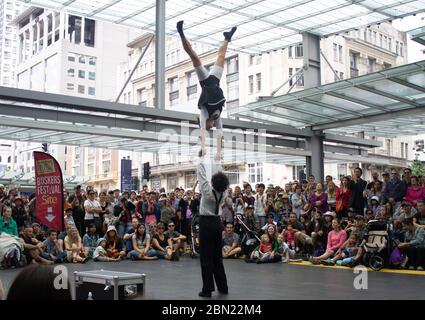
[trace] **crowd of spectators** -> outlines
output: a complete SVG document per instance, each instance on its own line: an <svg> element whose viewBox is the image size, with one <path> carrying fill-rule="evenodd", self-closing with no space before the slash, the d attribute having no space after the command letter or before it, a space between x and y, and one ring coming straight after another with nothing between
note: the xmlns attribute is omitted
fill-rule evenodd
<svg viewBox="0 0 425 320"><path fill-rule="evenodd" d="M364 252L362 245L367 229L367 223L372 220L386 221L390 227L392 239L390 245L398 250L403 259L397 267L422 270L425 266L425 177L414 176L408 167L401 174L395 169L383 174L373 173L371 181L362 180L362 168L355 168L352 176L343 177L337 186L332 176L326 176L325 181L316 181L314 176L310 175L307 180L287 183L283 187L270 185L258 184L253 187L248 183L229 189L221 209L223 225L223 258L244 258L248 262L281 262L308 260L313 263L353 265L362 263ZM38 223L33 197L19 197L17 191L12 189L6 193L4 186L0 185L0 261L3 267L22 265L33 262L43 264L67 262L82 263L88 260L115 262L125 259L140 260L152 260L163 259L174 261L193 250L191 234L193 219L199 212L199 194L194 189L186 190L179 188L167 193L164 189L151 191L145 185L140 192L121 192L117 189L96 191L89 187L85 190L78 185L71 193L64 191L65 210L64 215L65 230L46 229ZM258 245L248 253L243 248L248 229L258 236Z"/></svg>

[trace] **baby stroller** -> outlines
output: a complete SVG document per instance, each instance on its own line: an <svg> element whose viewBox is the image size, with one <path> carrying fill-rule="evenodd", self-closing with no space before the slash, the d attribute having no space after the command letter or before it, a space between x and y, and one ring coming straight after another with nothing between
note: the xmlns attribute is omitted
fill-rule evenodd
<svg viewBox="0 0 425 320"><path fill-rule="evenodd" d="M191 239L191 251L190 256L193 258L198 257L200 253L200 249L199 228L199 212L193 212L190 218Z"/></svg>
<svg viewBox="0 0 425 320"><path fill-rule="evenodd" d="M260 243L260 239L258 233L252 230L245 224L243 220L243 216L239 215L236 215L236 218L239 222L244 228L243 237L242 235L241 245L242 253L247 257L249 257L252 252Z"/></svg>
<svg viewBox="0 0 425 320"><path fill-rule="evenodd" d="M391 232L389 223L387 221L379 220L370 220L367 224L367 232L365 235L363 243L363 248L365 253L364 258L365 264L372 268L375 271L379 271L385 266L390 254L391 245L390 232Z"/></svg>

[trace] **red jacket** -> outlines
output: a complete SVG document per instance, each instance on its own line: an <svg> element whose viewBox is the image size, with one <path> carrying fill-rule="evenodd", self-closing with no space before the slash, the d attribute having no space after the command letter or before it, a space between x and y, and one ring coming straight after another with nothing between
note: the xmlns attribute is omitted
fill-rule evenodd
<svg viewBox="0 0 425 320"><path fill-rule="evenodd" d="M342 202L344 207L348 207L348 201L350 197L351 191L349 188L343 193L341 188L337 188L336 195L336 201L339 201L341 197L342 198Z"/></svg>

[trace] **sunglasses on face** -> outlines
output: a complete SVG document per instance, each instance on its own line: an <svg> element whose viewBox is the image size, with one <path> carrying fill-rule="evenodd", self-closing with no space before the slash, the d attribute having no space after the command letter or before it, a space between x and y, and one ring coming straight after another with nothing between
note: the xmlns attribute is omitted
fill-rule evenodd
<svg viewBox="0 0 425 320"><path fill-rule="evenodd" d="M174 227L176 225L168 225L168 227Z"/></svg>

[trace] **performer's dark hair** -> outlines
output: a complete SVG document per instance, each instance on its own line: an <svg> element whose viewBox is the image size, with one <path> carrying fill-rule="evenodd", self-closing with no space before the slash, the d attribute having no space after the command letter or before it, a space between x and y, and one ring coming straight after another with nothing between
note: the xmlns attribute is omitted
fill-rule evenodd
<svg viewBox="0 0 425 320"><path fill-rule="evenodd" d="M226 191L229 185L229 181L226 175L222 172L217 172L217 173L213 175L211 180L212 186L217 192L222 192Z"/></svg>

